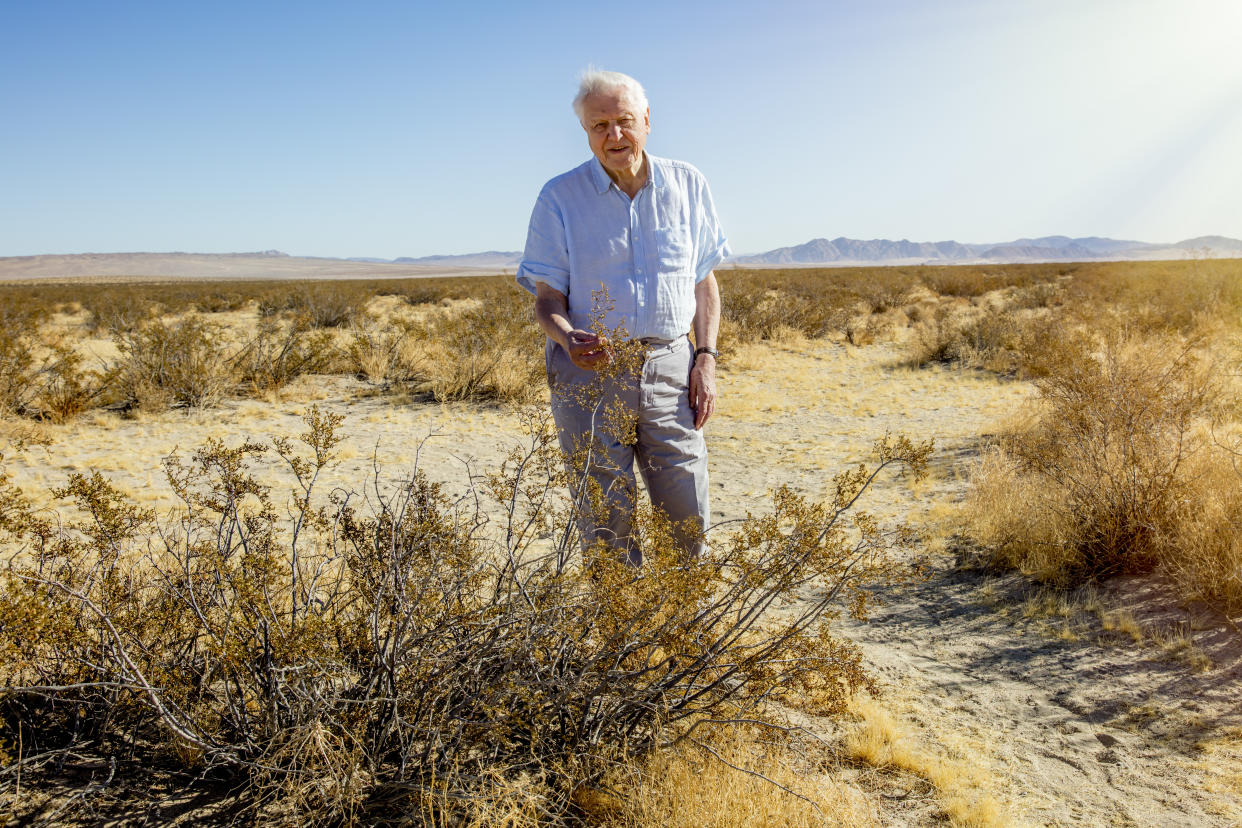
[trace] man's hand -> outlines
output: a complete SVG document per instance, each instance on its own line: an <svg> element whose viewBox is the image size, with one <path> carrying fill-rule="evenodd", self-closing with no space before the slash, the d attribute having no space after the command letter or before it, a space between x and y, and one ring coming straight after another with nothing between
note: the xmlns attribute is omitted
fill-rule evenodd
<svg viewBox="0 0 1242 828"><path fill-rule="evenodd" d="M694 292L696 306L692 324L695 344L699 347L715 348L719 331L720 299L718 284L713 271L695 285ZM689 386L690 405L695 411L695 429L701 429L714 412L716 396L715 371L716 363L715 356L709 353L699 353L691 370Z"/></svg>
<svg viewBox="0 0 1242 828"><path fill-rule="evenodd" d="M537 282L535 310L536 320L548 337L558 343L566 350L573 364L585 370L597 370L611 362L612 354L610 344L606 338L584 330L573 328L569 318L567 296L543 282Z"/></svg>
<svg viewBox="0 0 1242 828"><path fill-rule="evenodd" d="M715 357L707 353L698 354L690 375L689 388L689 398L691 407L695 412L695 429L701 429L714 412L716 402Z"/></svg>
<svg viewBox="0 0 1242 828"><path fill-rule="evenodd" d="M574 328L566 334L567 344L567 352L571 360L577 367L587 370L597 370L611 362L612 354L608 339L593 333Z"/></svg>

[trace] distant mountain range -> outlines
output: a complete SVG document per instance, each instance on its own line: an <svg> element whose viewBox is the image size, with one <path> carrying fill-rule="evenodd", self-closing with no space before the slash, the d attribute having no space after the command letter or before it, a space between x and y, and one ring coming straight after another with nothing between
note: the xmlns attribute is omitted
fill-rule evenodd
<svg viewBox="0 0 1242 828"><path fill-rule="evenodd" d="M840 237L832 240L820 238L796 246L779 248L762 253L733 256L728 264L743 265L907 264L914 263L949 264L1062 261L1080 261L1102 259L1178 259L1190 256L1221 257L1242 256L1242 240L1218 236L1205 236L1170 244L1163 244L1095 237L1046 236L1038 238L1022 238L1007 242L982 244L952 241L926 242L897 241L885 239L861 240ZM521 259L521 251L489 251L475 254L430 256L415 258L404 257L391 260L359 259L354 261L389 262L396 264L506 269L516 269Z"/></svg>
<svg viewBox="0 0 1242 828"><path fill-rule="evenodd" d="M487 251L480 253L453 255L435 255L415 258L403 257L392 260L395 264L405 264L480 268L515 269L521 263L522 251Z"/></svg>
<svg viewBox="0 0 1242 828"><path fill-rule="evenodd" d="M220 254L162 253L55 254L0 258L0 280L97 277L299 279L332 278L379 278L491 274L515 271L523 254L517 251L488 251L479 253L386 259L358 257L348 259L295 257L274 249L259 252ZM1242 240L1219 236L1204 236L1166 245L1098 237L1046 236L991 244L973 244L954 241L914 242L903 240L815 239L804 244L730 258L728 266L793 266L891 264L955 264L1067 261L1179 259L1193 257L1242 257Z"/></svg>
<svg viewBox="0 0 1242 828"><path fill-rule="evenodd" d="M1191 256L1222 257L1242 256L1242 240L1218 236L1205 236L1170 244L1161 244L1096 237L1047 236L1038 238L1023 238L1008 242L981 244L952 241L928 242L895 241L886 239L859 240L842 237L831 240L820 238L796 246L780 248L757 254L734 256L728 263L739 265L776 265L921 263L940 264L1065 261L1080 261L1102 259L1177 259Z"/></svg>

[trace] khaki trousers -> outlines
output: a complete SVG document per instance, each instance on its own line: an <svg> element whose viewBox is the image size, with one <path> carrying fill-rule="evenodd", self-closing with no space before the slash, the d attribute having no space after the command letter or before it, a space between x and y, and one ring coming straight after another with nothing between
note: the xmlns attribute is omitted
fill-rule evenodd
<svg viewBox="0 0 1242 828"><path fill-rule="evenodd" d="M691 555L699 555L703 546L703 532L710 520L707 456L703 433L694 428L694 413L689 404L688 384L694 357L688 338L683 336L668 343L651 346L638 376L624 375L605 381L591 400L586 399L582 390L597 378L595 372L576 367L562 347L548 339L545 355L553 413L562 449L570 456L571 492L580 504L589 502L587 479L594 480L603 496L606 515L595 516L589 507L580 509L580 526L584 547L595 539L606 539L631 565L641 565L642 551L630 533L637 494L634 470L636 461L652 501L672 522L678 543ZM637 418L635 443L627 445L605 430L607 406L619 403L633 411Z"/></svg>

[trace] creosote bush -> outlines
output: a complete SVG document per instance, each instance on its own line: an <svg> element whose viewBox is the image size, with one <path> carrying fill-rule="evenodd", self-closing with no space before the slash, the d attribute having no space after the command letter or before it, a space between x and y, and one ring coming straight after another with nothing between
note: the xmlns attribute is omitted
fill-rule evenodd
<svg viewBox="0 0 1242 828"><path fill-rule="evenodd" d="M780 722L766 699L815 692L829 710L842 709L848 693L871 684L854 647L832 636L828 625L838 601L863 614L869 583L903 574L888 551L914 541L908 529L885 530L853 507L868 485L887 466L921 470L931 449L894 438L878 442L876 464L843 473L830 503L812 503L786 489L774 494L772 513L749 518L727 534L713 531L710 553L687 559L667 523L648 509L635 517L648 562L637 569L602 547L579 545L574 501L565 494L565 462L546 417L527 414L528 440L463 498L454 498L416 469L407 479L324 494L317 485L340 440L341 418L311 409L300 441L207 443L189 458L169 457L166 473L182 507L158 520L98 475L76 475L56 494L74 503L58 520L41 515L20 498L0 498L0 534L8 563L0 581L0 710L4 743L29 775L64 752L86 749L136 766L171 757L242 786L254 818L267 824L377 824L411 819L451 824L518 790L531 821L559 821L578 795L627 763L669 742L695 738L706 721ZM283 463L291 490L283 495L257 480L254 464L266 456Z"/></svg>
<svg viewBox="0 0 1242 828"><path fill-rule="evenodd" d="M374 293L367 284L351 281L323 281L294 283L268 289L257 305L262 316L270 316L287 311L310 320L315 327L332 328L345 326L362 313L367 301Z"/></svg>
<svg viewBox="0 0 1242 828"><path fill-rule="evenodd" d="M330 365L335 349L331 332L315 329L307 317L295 317L284 322L270 318L261 319L255 333L232 358L237 377L242 386L257 394L278 390L302 375L321 372Z"/></svg>
<svg viewBox="0 0 1242 828"><path fill-rule="evenodd" d="M421 320L364 318L352 326L348 357L356 373L371 383L427 395L437 401L466 400L480 402L526 403L535 398L546 383L541 345L542 333L535 323L529 298L515 286L489 293L488 299L461 307L429 307Z"/></svg>
<svg viewBox="0 0 1242 828"><path fill-rule="evenodd" d="M109 365L96 368L87 367L86 357L71 345L64 342L54 342L42 349L40 364L35 376L36 384L34 399L27 411L54 422L65 422L96 405L107 394L113 378L113 372Z"/></svg>
<svg viewBox="0 0 1242 828"><path fill-rule="evenodd" d="M111 292L92 292L85 295L82 300L82 306L88 313L88 325L92 331L101 333L125 334L131 332L142 323L148 321L158 314L161 303L136 291L119 289Z"/></svg>
<svg viewBox="0 0 1242 828"><path fill-rule="evenodd" d="M1019 318L1009 310L966 311L943 304L936 307L928 316L913 327L906 361L909 366L923 368L935 364L955 364L965 367L984 368L1002 374L1017 374L1026 364L1024 348L1026 329L1037 322Z"/></svg>
<svg viewBox="0 0 1242 828"><path fill-rule="evenodd" d="M350 330L351 340L347 349L349 362L355 374L368 382L387 387L415 383L426 374L426 353L419 345L418 326L405 319L384 320L367 314L353 323Z"/></svg>
<svg viewBox="0 0 1242 828"><path fill-rule="evenodd" d="M192 314L178 321L153 320L128 331L118 331L113 336L120 354L116 383L122 400L127 404L156 410L171 406L201 407L214 403L231 390L236 381L233 363L218 325Z"/></svg>
<svg viewBox="0 0 1242 828"><path fill-rule="evenodd" d="M7 306L0 309L0 413L24 413L37 394L39 366L35 351L38 340L40 320L44 315L38 307Z"/></svg>
<svg viewBox="0 0 1242 828"><path fill-rule="evenodd" d="M1086 264L1072 266L1072 277L1064 282L1064 304L1066 311L1088 323L1093 323L1103 308L1123 321L1130 329L1145 333L1194 335L1206 325L1222 321L1235 326L1242 310L1242 259L1193 260Z"/></svg>
<svg viewBox="0 0 1242 828"><path fill-rule="evenodd" d="M435 324L423 330L420 345L427 356L425 386L436 400L494 400L520 403L530 401L545 384L542 333L535 322L529 297L517 287L512 287L459 314L443 317Z"/></svg>
<svg viewBox="0 0 1242 828"><path fill-rule="evenodd" d="M1213 440L1210 425L1220 409L1222 390L1211 365L1194 343L1173 335L1156 337L1112 331L1096 343L1081 337L1075 352L1035 381L1041 397L1034 417L1006 434L975 480L966 513L976 535L995 550L1001 561L1063 585L1089 578L1162 568L1180 577L1188 592L1233 602L1242 601L1236 578L1219 580L1221 573L1239 560L1238 499L1220 496L1239 483L1226 452Z"/></svg>
<svg viewBox="0 0 1242 828"><path fill-rule="evenodd" d="M104 392L110 378L107 371L88 367L85 357L71 345L58 338L50 336L40 326L46 315L40 308L6 308L0 311L0 414L24 415L62 422L89 408Z"/></svg>

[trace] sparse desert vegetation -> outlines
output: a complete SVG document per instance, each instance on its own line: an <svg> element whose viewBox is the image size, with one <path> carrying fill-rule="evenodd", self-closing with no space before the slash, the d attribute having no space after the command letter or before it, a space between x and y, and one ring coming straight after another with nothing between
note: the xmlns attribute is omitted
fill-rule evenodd
<svg viewBox="0 0 1242 828"><path fill-rule="evenodd" d="M705 561L681 562L657 516L645 515L651 563L638 572L580 558L542 408L542 344L526 296L503 277L288 283L0 284L0 407L6 446L0 472L0 537L6 560L0 604L0 810L67 824L150 812L142 791L191 784L194 805L161 794L166 819L298 824L877 825L1059 824L1053 804L1069 773L1119 762L1120 740L1142 737L1161 765L1139 779L1173 773L1197 792L1176 811L1221 826L1242 814L1237 757L1237 712L1218 699L1242 665L1235 615L1242 606L1242 445L1237 390L1242 260L1168 262L722 271L722 410L710 428L717 526ZM1040 674L1064 719L1033 715L1063 745L1053 762L1009 752L984 712L944 688L970 644L986 625L990 641L1020 641L1024 653L1118 671L1140 661L1167 678L1111 710L1078 701L1073 683L1099 673ZM1086 801L1088 825L1119 821L1143 782ZM835 615L880 605L878 626ZM870 474L883 465L919 473L890 481ZM1178 687L1207 688L1182 708ZM917 679L934 688L915 697L903 689ZM1010 695L1010 674L986 673ZM880 439L870 466L852 467ZM880 438L905 430L916 442ZM903 634L924 650L900 650Z"/></svg>

